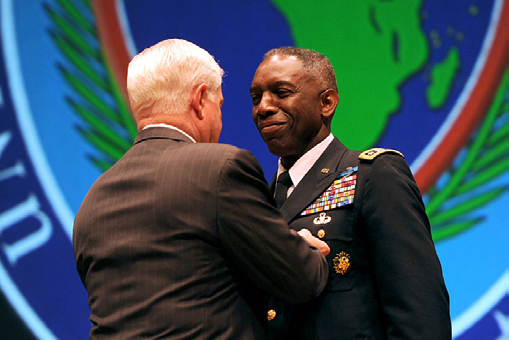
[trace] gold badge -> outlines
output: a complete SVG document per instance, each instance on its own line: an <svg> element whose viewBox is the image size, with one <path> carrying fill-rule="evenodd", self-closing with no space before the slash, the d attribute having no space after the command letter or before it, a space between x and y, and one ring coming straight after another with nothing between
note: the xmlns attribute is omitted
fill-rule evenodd
<svg viewBox="0 0 509 340"><path fill-rule="evenodd" d="M331 170L328 168L323 168L322 167L321 172L326 174Z"/></svg>
<svg viewBox="0 0 509 340"><path fill-rule="evenodd" d="M336 272L337 273L343 275L347 273L350 270L351 266L350 259L350 255L344 252L339 252L333 260L334 268Z"/></svg>
<svg viewBox="0 0 509 340"><path fill-rule="evenodd" d="M268 321L272 321L276 316L276 311L272 309L267 312L267 317Z"/></svg>
<svg viewBox="0 0 509 340"><path fill-rule="evenodd" d="M325 231L322 229L320 229L317 234L317 235L319 238L323 238L325 235Z"/></svg>

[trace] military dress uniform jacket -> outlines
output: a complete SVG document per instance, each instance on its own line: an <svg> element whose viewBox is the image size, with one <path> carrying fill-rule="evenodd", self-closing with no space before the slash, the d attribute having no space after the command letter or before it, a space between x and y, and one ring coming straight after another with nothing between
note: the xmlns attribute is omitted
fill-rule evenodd
<svg viewBox="0 0 509 340"><path fill-rule="evenodd" d="M445 286L441 268L430 233L430 227L420 192L404 158L396 152L367 152L363 159L359 159L360 152L348 150L336 137L280 208L281 212L293 230L308 228L313 235L327 242L331 250L327 257L330 273L328 284L320 297L311 303L290 305L272 298L268 315L270 339L408 339L439 340L451 338L451 329L448 293ZM323 196L327 196L331 201L342 195L343 202L327 204ZM274 181L270 184L274 190Z"/></svg>
<svg viewBox="0 0 509 340"><path fill-rule="evenodd" d="M312 299L320 293L327 281L327 263L318 250L309 246L305 241L289 228L274 205L273 199L259 164L251 153L229 145L192 142L180 132L162 127L141 130L130 150L95 182L85 198L76 216L73 234L73 243L78 272L88 294L92 326L90 337L96 339L266 339L266 303L258 315L253 292L262 290L294 303Z"/></svg>

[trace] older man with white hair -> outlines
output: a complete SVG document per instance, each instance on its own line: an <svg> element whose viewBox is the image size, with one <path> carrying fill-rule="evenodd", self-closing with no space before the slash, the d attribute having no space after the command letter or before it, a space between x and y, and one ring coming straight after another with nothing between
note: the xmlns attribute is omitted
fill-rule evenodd
<svg viewBox="0 0 509 340"><path fill-rule="evenodd" d="M222 79L223 71L208 52L189 42L171 38L152 46L133 58L128 69L127 88L131 107L139 132L133 145L124 156L95 182L82 203L75 220L73 242L78 272L88 294L92 326L90 333L92 339L114 338L119 339L262 339L266 337L264 322L267 316L262 293L270 293L292 303L305 302L317 297L327 283L328 269L323 255L328 253L328 245L312 237L308 230L291 231L276 208L260 166L251 153L233 146L217 143L221 131Z"/></svg>

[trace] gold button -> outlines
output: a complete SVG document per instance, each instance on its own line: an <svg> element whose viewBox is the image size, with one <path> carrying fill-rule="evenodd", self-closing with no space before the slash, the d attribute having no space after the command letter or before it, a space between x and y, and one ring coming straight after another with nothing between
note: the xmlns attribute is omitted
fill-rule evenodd
<svg viewBox="0 0 509 340"><path fill-rule="evenodd" d="M267 317L268 321L272 321L276 316L276 311L272 309L267 312Z"/></svg>
<svg viewBox="0 0 509 340"><path fill-rule="evenodd" d="M325 231L322 229L320 229L317 234L317 235L319 238L323 238L325 235Z"/></svg>

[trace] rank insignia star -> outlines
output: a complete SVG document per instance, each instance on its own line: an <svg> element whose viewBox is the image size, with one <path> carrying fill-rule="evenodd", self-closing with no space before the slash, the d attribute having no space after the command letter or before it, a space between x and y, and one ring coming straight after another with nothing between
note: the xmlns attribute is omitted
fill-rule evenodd
<svg viewBox="0 0 509 340"><path fill-rule="evenodd" d="M362 160L367 160L371 161L380 155L386 153L392 153L400 155L402 157L404 157L402 153L396 150L380 148L372 148L361 153L358 158Z"/></svg>
<svg viewBox="0 0 509 340"><path fill-rule="evenodd" d="M339 252L341 253L337 254L333 261L334 268L336 273L343 275L345 275L351 268L350 255L344 252Z"/></svg>

